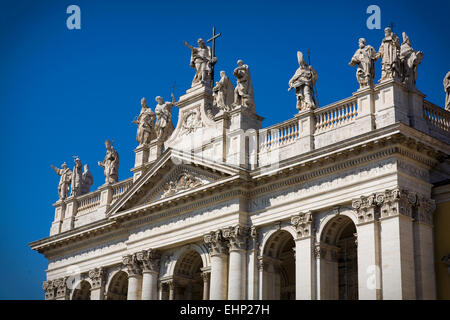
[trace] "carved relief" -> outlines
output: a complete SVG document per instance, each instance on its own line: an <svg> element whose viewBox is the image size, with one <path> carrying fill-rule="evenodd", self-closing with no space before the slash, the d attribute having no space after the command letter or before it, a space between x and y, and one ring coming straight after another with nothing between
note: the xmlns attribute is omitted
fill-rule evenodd
<svg viewBox="0 0 450 320"><path fill-rule="evenodd" d="M163 186L164 192L161 197L161 199L172 196L173 195L181 191L192 189L203 184L203 182L199 179L188 173L183 173L174 181L170 181L168 182Z"/></svg>
<svg viewBox="0 0 450 320"><path fill-rule="evenodd" d="M53 281L49 280L50 281L44 281L42 287L45 292L45 299L48 300L54 299L55 295L55 288L53 284Z"/></svg>
<svg viewBox="0 0 450 320"><path fill-rule="evenodd" d="M181 136L190 134L199 128L203 127L203 123L201 118L201 114L199 108L195 108L185 113L182 121L180 135L179 133L180 138Z"/></svg>

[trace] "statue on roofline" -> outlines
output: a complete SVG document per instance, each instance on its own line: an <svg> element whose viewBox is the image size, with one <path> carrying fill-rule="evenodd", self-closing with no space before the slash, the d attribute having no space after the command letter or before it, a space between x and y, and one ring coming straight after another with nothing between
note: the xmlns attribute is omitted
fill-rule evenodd
<svg viewBox="0 0 450 320"><path fill-rule="evenodd" d="M294 88L297 99L297 108L300 112L314 109L318 106L314 97L314 86L318 78L317 73L311 65L307 65L303 57L302 52L298 51L297 54L299 66L294 75L289 81L289 87L288 91Z"/></svg>

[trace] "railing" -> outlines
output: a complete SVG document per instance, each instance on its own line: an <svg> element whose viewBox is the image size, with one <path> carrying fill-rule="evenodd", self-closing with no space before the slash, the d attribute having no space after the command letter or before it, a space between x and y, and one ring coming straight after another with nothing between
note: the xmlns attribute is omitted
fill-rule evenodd
<svg viewBox="0 0 450 320"><path fill-rule="evenodd" d="M300 133L298 119L291 119L282 123L274 125L270 127L260 130L260 135L261 139L260 144L260 151L267 150L277 146L281 146L290 143L294 141L299 137Z"/></svg>
<svg viewBox="0 0 450 320"><path fill-rule="evenodd" d="M94 211L100 204L101 192L97 190L97 191L92 192L82 196L77 199L78 203L78 205L77 214L81 214Z"/></svg>
<svg viewBox="0 0 450 320"><path fill-rule="evenodd" d="M130 179L124 180L122 181L113 186L112 202L113 201L114 201L124 193L125 193L132 184L133 182L133 178L128 178Z"/></svg>
<svg viewBox="0 0 450 320"><path fill-rule="evenodd" d="M357 101L356 97L351 97L321 108L320 108L315 111L315 131L320 132L332 129L346 124L354 121L358 115L358 110Z"/></svg>
<svg viewBox="0 0 450 320"><path fill-rule="evenodd" d="M449 133L450 129L450 112L439 107L425 100L423 106L423 110L425 119L430 123L435 126Z"/></svg>

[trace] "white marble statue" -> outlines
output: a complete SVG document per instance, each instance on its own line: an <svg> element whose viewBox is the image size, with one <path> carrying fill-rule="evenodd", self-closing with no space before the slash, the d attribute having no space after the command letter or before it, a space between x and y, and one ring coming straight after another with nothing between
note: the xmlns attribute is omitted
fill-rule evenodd
<svg viewBox="0 0 450 320"><path fill-rule="evenodd" d="M417 77L417 67L421 62L424 56L423 52L414 50L411 46L409 38L405 32L403 32L403 43L401 44L399 57L400 61L400 72L402 80L407 86L409 88L415 88Z"/></svg>
<svg viewBox="0 0 450 320"><path fill-rule="evenodd" d="M373 80L375 77L375 62L378 58L375 50L371 45L366 45L366 40L363 38L359 38L359 49L357 49L351 60L349 64L351 66L357 66L356 77L359 84L361 88L373 86Z"/></svg>
<svg viewBox="0 0 450 320"><path fill-rule="evenodd" d="M158 103L155 108L156 120L155 128L156 132L156 139L159 141L165 141L172 133L174 129L172 122L172 108L176 103L174 97L172 93L172 102L164 102L163 98L158 95L155 99Z"/></svg>
<svg viewBox="0 0 450 320"><path fill-rule="evenodd" d="M400 48L400 40L397 35L392 32L391 28L387 27L389 28L385 28L385 37L382 41L378 54L378 58L382 58L382 73L380 81L388 79L397 79L400 74L399 58Z"/></svg>
<svg viewBox="0 0 450 320"><path fill-rule="evenodd" d="M303 57L303 54L298 50L297 54L299 66L294 75L289 81L289 91L293 88L295 89L295 93L297 97L297 108L299 112L314 109L318 106L317 105L314 96L314 86L318 78L318 74L311 65L307 65Z"/></svg>
<svg viewBox="0 0 450 320"><path fill-rule="evenodd" d="M71 189L71 196L75 197L81 195L82 177L82 165L81 161L77 156L74 160L75 163L72 174Z"/></svg>
<svg viewBox="0 0 450 320"><path fill-rule="evenodd" d="M111 144L110 140L106 140L105 143L106 150L106 154L103 162L98 162L99 166L104 168L105 184L109 184L113 183L118 182L119 157L118 153Z"/></svg>
<svg viewBox="0 0 450 320"><path fill-rule="evenodd" d="M84 165L84 170L82 174L81 187L81 195L86 194L90 192L90 188L93 184L94 180L89 168L89 165L87 164Z"/></svg>
<svg viewBox="0 0 450 320"><path fill-rule="evenodd" d="M445 111L446 110L450 111L450 70L446 75L443 81L444 89L446 93L445 107Z"/></svg>
<svg viewBox="0 0 450 320"><path fill-rule="evenodd" d="M70 184L72 180L72 171L68 168L66 163L64 162L62 165L61 169L58 168L52 165L51 166L54 170L60 177L60 180L58 186L58 192L60 200L63 200L67 198L69 191Z"/></svg>
<svg viewBox="0 0 450 320"><path fill-rule="evenodd" d="M147 106L146 98L142 98L141 103L141 110L139 115L136 121L132 121L138 125L136 139L139 145L145 145L149 144L152 140L156 138L155 127L154 129L155 114L151 108Z"/></svg>
<svg viewBox="0 0 450 320"><path fill-rule="evenodd" d="M211 79L211 68L217 61L217 57L212 57L211 48L206 45L203 39L199 38L197 42L198 46L197 48L190 46L185 40L184 44L191 50L190 66L196 70L196 73L192 82L192 86L202 83L203 84L210 85Z"/></svg>
<svg viewBox="0 0 450 320"><path fill-rule="evenodd" d="M233 85L230 80L226 75L225 71L221 71L220 74L221 78L216 84L216 85L213 89L214 104L223 112L227 112L231 110L231 107L234 101L234 89Z"/></svg>
<svg viewBox="0 0 450 320"><path fill-rule="evenodd" d="M254 101L254 92L253 88L252 81L248 65L244 64L242 60L237 60L238 67L234 69L233 75L237 78L237 83L236 87L234 91L234 106L243 106L248 108L254 111L255 106Z"/></svg>

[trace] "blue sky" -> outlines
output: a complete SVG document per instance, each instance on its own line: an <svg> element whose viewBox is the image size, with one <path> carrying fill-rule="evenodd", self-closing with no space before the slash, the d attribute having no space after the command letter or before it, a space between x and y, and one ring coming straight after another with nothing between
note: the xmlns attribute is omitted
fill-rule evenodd
<svg viewBox="0 0 450 320"><path fill-rule="evenodd" d="M190 85L195 72L189 66L190 51L183 45L184 39L194 45L198 37L206 39L211 35L213 24L222 35L217 41L216 53L219 59L216 70L225 70L230 77L237 60L242 59L250 66L255 91L256 111L265 118L263 127L291 118L297 112L294 92L287 92L288 81L298 66L295 52L311 50L311 62L319 75L317 86L321 106L350 96L358 87L354 68L347 66L362 36L377 50L381 42L384 28L393 20L398 37L403 30L409 35L413 48L424 51L425 57L419 68L417 86L431 102L442 106L445 98L442 83L443 77L450 68L450 43L447 18L450 7L449 1L265 1L202 1L89 1L75 0L69 1L0 1L0 145L1 209L0 274L1 280L0 299L42 299L44 295L41 286L45 278L46 258L28 248L28 242L47 237L54 214L52 205L57 199L58 178L49 165L59 166L65 161L73 167L72 155L77 155L90 166L94 176L94 189L104 182L103 170L95 164L104 157L104 141L111 138L120 154L119 179L130 178L134 159L136 127L131 122L140 110L140 99L145 96L150 106L154 105L154 97L160 95L169 100L172 85L176 81L175 96L179 97ZM81 30L68 30L66 26L66 7L76 3L81 9ZM374 3L381 8L381 30L368 30L366 8ZM376 70L378 79L382 68L377 61Z"/></svg>

